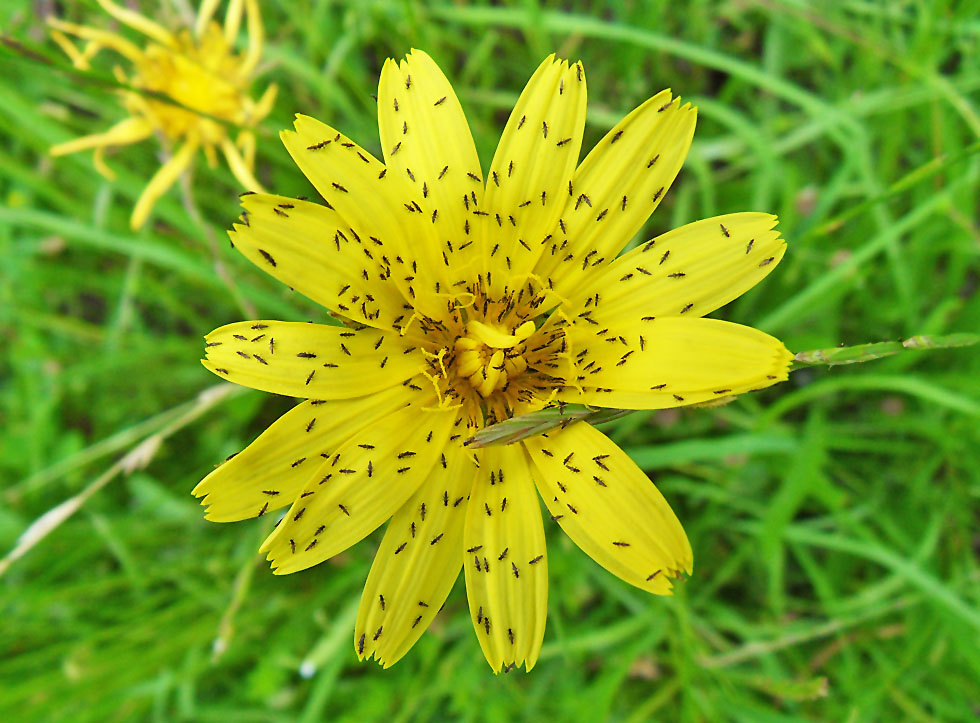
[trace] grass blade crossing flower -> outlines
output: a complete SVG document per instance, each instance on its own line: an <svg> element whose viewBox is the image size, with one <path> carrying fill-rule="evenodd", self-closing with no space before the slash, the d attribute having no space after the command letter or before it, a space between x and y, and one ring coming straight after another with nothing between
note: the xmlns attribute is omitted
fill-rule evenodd
<svg viewBox="0 0 980 723"><path fill-rule="evenodd" d="M384 64L378 96L383 162L338 131L304 115L282 136L286 148L325 200L319 203L262 194L243 197L244 214L230 235L236 248L262 269L336 313L344 327L262 321L231 324L208 335L206 366L227 380L306 400L196 487L214 521L244 519L292 505L263 547L278 574L302 570L342 550L391 518L362 595L354 636L355 653L391 666L406 653L430 623L463 569L474 629L491 668L534 667L543 640L547 605L547 550L537 494L569 537L602 566L632 585L656 594L670 594L675 578L692 570L692 552L682 526L648 477L605 434L582 422L507 446L470 449L463 443L484 426L567 402L614 408L651 409L701 404L769 386L786 378L791 356L780 341L748 327L703 317L756 284L774 268L785 250L771 215L753 213L730 214L681 227L616 257L661 201L687 155L696 111L665 90L633 112L577 164L586 111L583 66L548 57L532 76L507 123L488 175L484 177L461 106L443 74L427 54L415 50L403 61Z"/></svg>
<svg viewBox="0 0 980 723"><path fill-rule="evenodd" d="M223 27L212 19L218 2L206 0L200 6L193 30L170 31L145 16L107 0L97 0L102 8L118 22L144 35L146 44L141 48L120 35L108 31L49 18L53 38L79 69L88 69L91 58L102 48L112 49L131 63L129 72L116 68L117 79L133 88L121 92L122 103L129 116L105 132L86 136L51 147L51 154L58 156L94 148L96 170L111 180L115 176L103 160L105 148L136 143L157 132L171 155L145 187L130 216L133 229L140 228L149 216L155 203L191 165L199 149L203 151L211 167L216 167L220 150L234 176L249 191L263 190L253 173L255 140L252 129L270 112L277 89L271 85L257 102L249 94L252 78L262 51L264 34L257 0L231 0ZM249 46L243 55L233 48L244 12L247 16ZM234 142L231 138L229 125L241 128ZM80 50L69 36L85 42Z"/></svg>

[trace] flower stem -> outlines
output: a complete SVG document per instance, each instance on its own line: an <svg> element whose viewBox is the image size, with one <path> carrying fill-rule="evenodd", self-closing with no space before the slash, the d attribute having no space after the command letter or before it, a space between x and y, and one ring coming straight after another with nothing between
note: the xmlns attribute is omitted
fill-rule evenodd
<svg viewBox="0 0 980 723"><path fill-rule="evenodd" d="M902 342L883 342L819 349L800 352L795 355L792 370L819 365L831 366L866 362L894 355L906 350L927 350L970 346L980 342L980 334L958 333L943 336L919 335L911 337Z"/></svg>

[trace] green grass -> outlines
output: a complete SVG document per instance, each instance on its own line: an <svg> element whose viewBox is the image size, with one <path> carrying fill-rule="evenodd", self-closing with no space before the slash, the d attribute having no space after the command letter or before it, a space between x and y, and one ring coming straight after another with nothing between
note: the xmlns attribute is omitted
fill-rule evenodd
<svg viewBox="0 0 980 723"><path fill-rule="evenodd" d="M22 721L192 720L196 721L443 720L967 720L980 708L980 423L980 360L971 348L905 353L865 365L797 370L789 382L721 409L630 415L606 428L655 479L687 529L695 551L696 572L673 599L653 598L618 581L586 558L549 522L551 578L548 631L540 663L531 674L491 675L467 618L462 584L412 653L389 671L355 661L351 624L378 535L329 562L293 576L275 577L255 554L265 522L208 524L189 490L215 463L248 443L291 402L255 392L232 395L186 419L197 395L216 381L198 362L203 334L256 308L260 317L316 319L322 312L236 255L221 238L238 212L236 184L227 170L198 167L194 178L203 225L189 216L175 190L164 198L146 231L129 232L131 206L158 162L153 141L112 154L115 184L96 176L88 153L51 160L47 146L112 124L122 115L110 86L70 75L29 1L15 0L0 11L3 33L58 60L54 66L0 49L0 555L42 514L80 492L153 432L167 437L143 467L116 476L0 577L0 719ZM590 88L586 148L632 107L667 86L700 106L693 152L645 235L713 214L745 210L778 212L790 251L766 282L716 315L777 333L793 351L980 329L980 169L976 6L938 2L758 2L570 2L458 3L372 1L263 3L269 39L264 79L281 85L280 98L260 132L258 176L285 196L310 192L276 137L297 111L318 116L378 152L374 93L382 59L423 47L442 65L461 96L486 168L510 106L541 58L552 51L584 61ZM70 14L105 22L94 1ZM237 298L214 271L219 260L235 280ZM112 72L108 53L98 73Z"/></svg>

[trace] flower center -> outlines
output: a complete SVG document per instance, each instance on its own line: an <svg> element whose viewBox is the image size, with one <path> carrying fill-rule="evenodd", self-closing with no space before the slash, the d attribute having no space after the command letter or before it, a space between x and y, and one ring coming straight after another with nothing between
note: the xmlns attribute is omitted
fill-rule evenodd
<svg viewBox="0 0 980 723"><path fill-rule="evenodd" d="M157 92L174 100L176 104L151 97L131 96L131 113L147 113L167 136L174 138L196 133L204 143L219 143L225 132L223 125L193 111L197 111L234 123L249 125L252 120L249 116L250 99L244 93L245 79L240 77L235 66L237 59L223 38L219 27L212 22L201 41L193 40L186 32L177 37L181 47L177 49L151 44L138 65L133 85Z"/></svg>
<svg viewBox="0 0 980 723"><path fill-rule="evenodd" d="M465 304L451 304L443 318L436 319L420 314L413 315L414 323L402 332L418 340L427 361L427 367L423 372L436 389L440 405L460 407L470 426L477 428L540 409L551 402L557 390L565 384L570 351L565 338L565 318L537 313L543 297L529 286L496 298L489 297L478 284L465 288L469 295Z"/></svg>
<svg viewBox="0 0 980 723"><path fill-rule="evenodd" d="M524 357L526 350L524 342L536 331L534 321L527 321L509 332L503 325L489 324L475 320L471 320L466 323L465 334L455 340L456 362L456 372L460 378L465 378L473 388L485 399L494 392L505 388L509 380L523 372L528 365Z"/></svg>

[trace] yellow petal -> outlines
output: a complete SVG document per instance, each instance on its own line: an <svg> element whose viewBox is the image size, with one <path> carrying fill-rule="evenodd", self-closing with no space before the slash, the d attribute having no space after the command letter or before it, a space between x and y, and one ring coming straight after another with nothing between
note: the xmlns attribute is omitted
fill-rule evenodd
<svg viewBox="0 0 980 723"><path fill-rule="evenodd" d="M187 140L176 153L169 158L153 176L135 204L130 221L133 230L140 228L146 220L157 200L175 183L178 178L189 166L198 148L198 143L194 140Z"/></svg>
<svg viewBox="0 0 980 723"><path fill-rule="evenodd" d="M254 169L256 142L254 132L247 130L242 130L238 135L236 139L236 148L240 149L240 153L243 161L248 169Z"/></svg>
<svg viewBox="0 0 980 723"><path fill-rule="evenodd" d="M487 228L491 268L496 271L489 287L496 296L511 279L510 288L521 286L545 247L545 237L552 233L564 208L568 185L578 161L586 113L586 82L581 64L568 65L567 61L558 62L551 56L539 66L519 98L506 125L496 151L487 181L484 208L492 220Z"/></svg>
<svg viewBox="0 0 980 723"><path fill-rule="evenodd" d="M60 156L98 147L125 145L141 141L149 136L152 132L152 127L145 119L136 117L128 117L113 126L105 132L84 136L70 141L52 146L49 152L54 156Z"/></svg>
<svg viewBox="0 0 980 723"><path fill-rule="evenodd" d="M764 388L786 379L792 355L779 340L753 328L715 319L674 317L603 316L601 307L588 324L578 320L566 332L575 365L562 370L569 386L560 393L561 400L604 407L621 407L635 409L654 409L699 403ZM570 387L581 387L581 392Z"/></svg>
<svg viewBox="0 0 980 723"><path fill-rule="evenodd" d="M239 32L243 11L243 0L230 0L226 10L226 14L224 26L224 35L226 43L233 47Z"/></svg>
<svg viewBox="0 0 980 723"><path fill-rule="evenodd" d="M568 293L573 297L571 317L590 308L601 311L604 318L673 315L704 316L735 299L767 276L784 255L786 244L775 229L777 217L762 213L735 213L694 222L670 231L625 254L607 266L587 283Z"/></svg>
<svg viewBox="0 0 980 723"><path fill-rule="evenodd" d="M108 0L97 0L98 4L109 14L118 21L142 33L148 37L166 46L176 45L176 39L169 31L141 14L127 8L122 7Z"/></svg>
<svg viewBox="0 0 980 723"><path fill-rule="evenodd" d="M386 668L397 662L415 643L432 621L446 599L459 573L462 561L464 517L469 494L477 468L457 444L450 444L442 451L438 461L421 487L393 516L375 558L362 595L355 630L355 650L360 659L374 657Z"/></svg>
<svg viewBox="0 0 980 723"><path fill-rule="evenodd" d="M62 32L56 29L52 29L50 33L51 37L67 56L68 55L74 67L83 70L89 70L90 66L88 61L90 56L78 50L70 39Z"/></svg>
<svg viewBox="0 0 980 723"><path fill-rule="evenodd" d="M613 259L643 225L662 200L686 158L695 129L696 109L663 91L634 110L605 136L593 149L575 172L572 184L565 191L562 222L537 268L538 274L551 280L560 294L572 293L585 272ZM566 236L569 242L567 246L562 246Z"/></svg>
<svg viewBox="0 0 980 723"><path fill-rule="evenodd" d="M542 643L546 621L548 588L546 547L539 503L529 473L528 460L520 445L486 448L483 452L467 509L464 536L464 566L468 601L474 626L484 655L496 673L504 666L524 664L528 671L535 665Z"/></svg>
<svg viewBox="0 0 980 723"><path fill-rule="evenodd" d="M314 301L351 319L377 328L397 329L406 323L406 300L388 278L390 274L409 275L411 269L370 238L358 235L337 212L318 204L285 197L263 194L250 194L242 197L243 223L235 225L230 237L236 249L263 270Z"/></svg>
<svg viewBox="0 0 980 723"><path fill-rule="evenodd" d="M217 168L218 162L217 154L215 148L211 143L203 145L202 150L205 156L206 161L209 168L213 169Z"/></svg>
<svg viewBox="0 0 980 723"><path fill-rule="evenodd" d="M396 334L366 328L356 329L316 324L274 321L249 321L228 324L207 335L205 367L229 381L263 391L302 398L323 399L346 399L376 392L407 380L424 369L424 360L420 352Z"/></svg>
<svg viewBox="0 0 980 723"><path fill-rule="evenodd" d="M248 191L257 192L261 192L264 190L261 184L255 177L250 166L242 156L233 142L227 136L221 139L221 148L231 171L240 184Z"/></svg>
<svg viewBox="0 0 980 723"><path fill-rule="evenodd" d="M418 267L424 259L419 257L418 250L437 248L438 244L433 235L431 221L414 204L414 190L395 173L389 173L383 165L362 148L332 128L310 117L298 115L295 122L295 132L285 131L281 134L283 142L293 159L331 208L335 209L347 223L362 238L377 238L381 243L380 249L394 262L400 258L406 266L412 269L410 273L393 273L392 280L422 313L437 318L444 312L445 304L436 298L431 275Z"/></svg>
<svg viewBox="0 0 980 723"><path fill-rule="evenodd" d="M534 480L553 517L576 544L599 564L628 583L655 594L671 594L671 578L692 570L693 560L691 548L683 529L667 502L644 472L609 438L586 423L578 423L556 432L525 440L523 444L529 451L534 463Z"/></svg>
<svg viewBox="0 0 980 723"><path fill-rule="evenodd" d="M480 162L464 113L449 82L432 59L423 51L413 50L401 64L389 59L382 69L378 94L378 114L381 144L387 168L414 189L414 198L422 209L422 217L429 219L435 233L440 239L450 239L427 250L427 268L432 268L448 286L462 279L471 280L465 271L480 261L480 246L475 241L470 214L482 202L483 192ZM464 202L464 193L471 196Z"/></svg>
<svg viewBox="0 0 980 723"><path fill-rule="evenodd" d="M264 30L261 18L261 13L257 0L246 0L248 43L246 53L239 70L241 77L246 78L253 73L262 55L264 43Z"/></svg>
<svg viewBox="0 0 980 723"><path fill-rule="evenodd" d="M50 16L47 19L47 24L56 29L83 39L89 40L116 51L134 63L140 63L143 57L142 51L134 44L117 34L106 31L66 22Z"/></svg>
<svg viewBox="0 0 980 723"><path fill-rule="evenodd" d="M373 394L346 400L325 401L321 400L304 401L278 419L245 449L220 465L195 487L193 495L204 498L201 503L207 506L206 519L216 522L230 522L256 517L291 504L296 499L324 459L348 439L393 410L404 406L418 397L418 392L398 385Z"/></svg>
<svg viewBox="0 0 980 723"><path fill-rule="evenodd" d="M96 147L93 153L93 165L97 172L109 181L113 181L116 179L116 175L105 161L105 146Z"/></svg>
<svg viewBox="0 0 980 723"><path fill-rule="evenodd" d="M258 101L256 102L249 118L250 123L256 123L266 117L271 111L276 99L278 90L278 85L272 84L266 88Z"/></svg>
<svg viewBox="0 0 980 723"><path fill-rule="evenodd" d="M260 551L267 552L276 574L287 574L308 568L344 550L373 531L396 512L422 484L439 460L457 419L454 411L424 411L419 403L393 411L386 417L364 429L339 448L320 468L290 509L276 530L265 542Z"/></svg>
<svg viewBox="0 0 980 723"><path fill-rule="evenodd" d="M194 32L195 36L199 39L203 37L207 28L211 21L220 1L221 0L202 0L195 19Z"/></svg>

